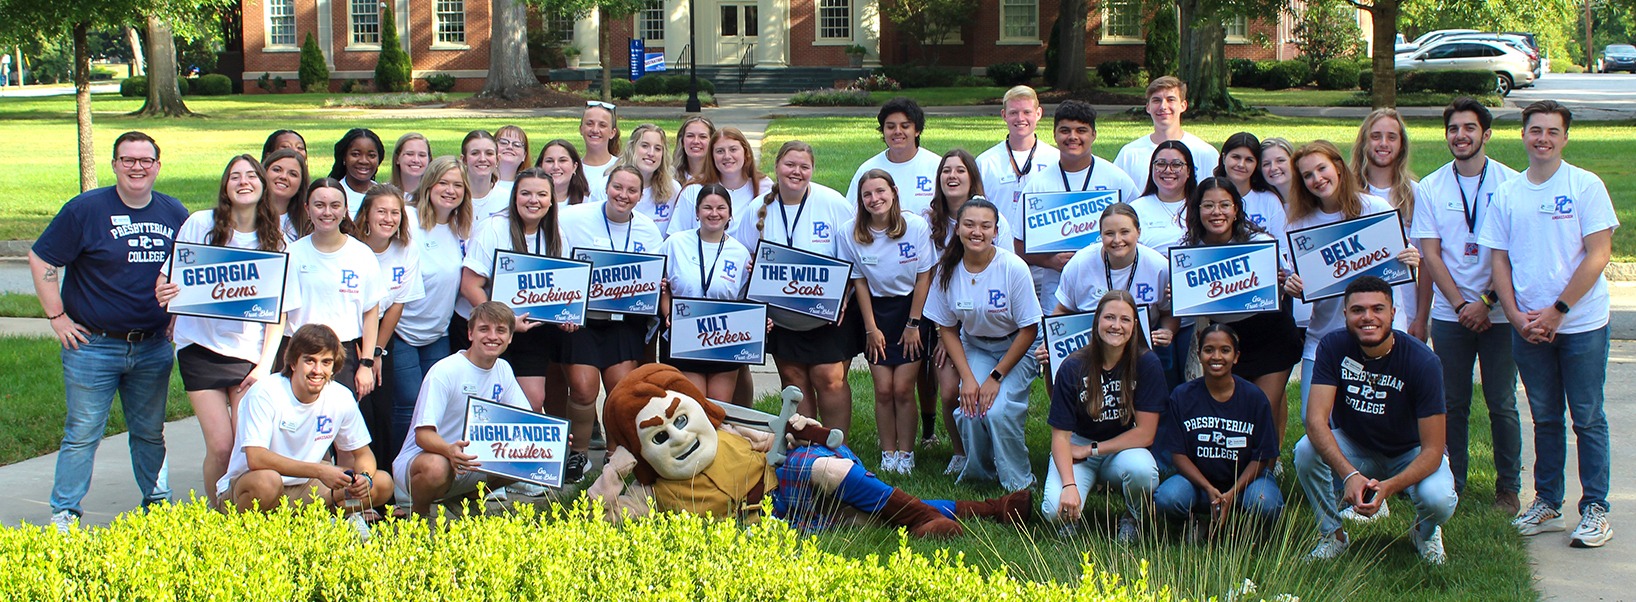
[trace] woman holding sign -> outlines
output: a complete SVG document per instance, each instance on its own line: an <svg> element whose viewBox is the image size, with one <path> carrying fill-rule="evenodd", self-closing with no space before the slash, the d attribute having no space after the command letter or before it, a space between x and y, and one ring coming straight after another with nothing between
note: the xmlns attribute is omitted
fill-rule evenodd
<svg viewBox="0 0 1636 602"><path fill-rule="evenodd" d="M921 316L936 260L925 220L900 208L896 185L888 172L872 168L859 181L858 217L841 225L840 258L853 263L854 292L865 330L865 355L870 364L874 384L876 421L882 454L881 471L910 474L915 466L913 449L918 421L915 390L924 355Z"/></svg>
<svg viewBox="0 0 1636 602"><path fill-rule="evenodd" d="M1140 217L1140 243L1166 256L1170 248L1178 244L1185 233L1187 199L1192 195L1196 186L1195 163L1191 150L1178 139L1159 143L1152 155L1146 188L1142 196L1132 201L1131 205ZM1188 342L1192 337L1194 319L1183 319L1173 323L1174 329L1167 323L1168 336L1155 336L1152 342L1164 368L1169 387L1173 389L1183 383L1188 351ZM1184 343L1177 346L1174 341Z"/></svg>
<svg viewBox="0 0 1636 602"><path fill-rule="evenodd" d="M250 385L270 374L284 329L284 317L281 313L278 324L176 315L173 322L173 335L177 348L177 364L190 403L199 421L205 443L203 469L206 482L213 483L226 473L234 439L235 417L240 401ZM266 177L259 162L247 154L231 159L221 179L215 208L192 213L177 233L175 241L265 251L284 251L285 240L267 194ZM181 287L162 275L155 293L163 306L179 293ZM284 310L298 303L298 289L286 274ZM214 486L205 488L211 508L220 506Z"/></svg>
<svg viewBox="0 0 1636 602"><path fill-rule="evenodd" d="M589 185L581 168L582 164L577 149L565 139L554 139L543 147L536 161L535 166L544 170L553 183L552 199L564 207L581 204L591 197Z"/></svg>
<svg viewBox="0 0 1636 602"><path fill-rule="evenodd" d="M1027 265L1015 255L993 245L999 213L993 204L979 198L966 203L958 215L957 244L951 244L939 259L937 280L926 302L925 315L938 326L942 344L960 375L960 407L954 418L968 453L968 460L957 480L997 480L1008 492L1028 488L1033 482L1023 429L1026 418L1030 388L1039 366L1028 352L1035 341L1042 316Z"/></svg>
<svg viewBox="0 0 1636 602"><path fill-rule="evenodd" d="M1278 311L1211 315L1211 322L1233 324L1236 356L1231 373L1255 384L1270 402L1273 420L1278 433L1282 433L1287 421L1286 387L1292 367L1300 361L1301 342L1288 302L1281 302ZM1272 242L1276 240L1250 218L1246 200L1239 196L1239 186L1224 178L1210 177L1200 183L1188 202L1188 232L1181 242L1182 247L1193 247L1252 242ZM1235 164L1242 149L1234 148L1223 155L1223 165Z"/></svg>
<svg viewBox="0 0 1636 602"><path fill-rule="evenodd" d="M1349 220L1362 216L1393 210L1388 201L1362 191L1356 178L1351 177L1338 148L1330 141L1320 140L1303 146L1291 157L1302 184L1293 187L1289 205L1289 232ZM1310 391L1312 374L1318 342L1327 334L1345 327L1343 312L1343 297L1338 296L1311 302L1312 312L1303 347L1301 369L1302 412L1304 418ZM1407 245L1395 258L1412 269L1418 266L1420 255L1412 245ZM1304 290L1301 276L1293 273L1285 281L1285 289L1291 296L1301 296Z"/></svg>
<svg viewBox="0 0 1636 602"><path fill-rule="evenodd" d="M411 244L408 210L401 192L390 184L374 186L365 196L354 221L357 227L353 235L373 250L387 285L387 297L383 300L379 328L381 338L371 356L378 362L384 362L386 346L395 333L407 304L425 298L426 292L420 274L420 257L418 248ZM413 399L406 408L398 406L396 392L392 398L380 392L360 400L361 410L372 438L371 445L375 455L385 465L389 465L401 446L402 439L393 437L391 425L395 415L400 412L413 413ZM382 365L378 363L374 368L377 382L381 382Z"/></svg>
<svg viewBox="0 0 1636 602"><path fill-rule="evenodd" d="M1052 433L1042 512L1049 521L1072 524L1079 520L1089 491L1099 479L1121 487L1127 510L1118 518L1116 540L1127 543L1135 541L1140 533L1140 517L1159 481L1158 468L1150 450L1166 403L1167 391L1160 362L1137 334L1140 326L1135 299L1126 291L1114 290L1102 296L1095 309L1096 323L1091 341L1066 359L1053 383L1048 420Z"/></svg>
<svg viewBox="0 0 1636 602"><path fill-rule="evenodd" d="M719 183L702 186L698 197L696 216L699 226L696 230L674 233L659 248L659 254L667 256L666 286L659 305L668 329L670 322L671 297L738 300L750 258L750 251L725 233L732 216L731 193ZM740 364L671 358L670 343L663 346L662 361L678 369L712 400L733 401Z"/></svg>

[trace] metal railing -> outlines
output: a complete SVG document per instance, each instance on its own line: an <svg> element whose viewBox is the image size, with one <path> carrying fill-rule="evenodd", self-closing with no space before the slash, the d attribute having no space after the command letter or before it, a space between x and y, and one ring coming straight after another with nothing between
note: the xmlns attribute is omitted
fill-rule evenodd
<svg viewBox="0 0 1636 602"><path fill-rule="evenodd" d="M737 89L739 93L744 93L744 84L750 72L754 66L752 59L755 43L751 42L746 44L738 65L739 73Z"/></svg>

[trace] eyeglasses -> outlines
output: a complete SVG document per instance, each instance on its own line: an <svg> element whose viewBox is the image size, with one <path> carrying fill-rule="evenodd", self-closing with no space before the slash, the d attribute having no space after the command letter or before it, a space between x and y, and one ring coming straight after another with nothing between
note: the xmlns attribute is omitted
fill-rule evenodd
<svg viewBox="0 0 1636 602"><path fill-rule="evenodd" d="M1162 161L1154 161L1152 164L1153 169L1160 172L1169 171L1182 171L1188 168L1187 163L1182 161L1174 161L1170 162Z"/></svg>
<svg viewBox="0 0 1636 602"><path fill-rule="evenodd" d="M1236 205L1231 201L1227 201L1223 202L1205 202L1200 204L1200 208L1201 212L1206 211L1229 210L1236 210Z"/></svg>
<svg viewBox="0 0 1636 602"><path fill-rule="evenodd" d="M120 157L115 159L119 165L126 169L132 169L139 166L143 169L150 169L159 162L157 159L144 157L140 158L126 157Z"/></svg>
<svg viewBox="0 0 1636 602"><path fill-rule="evenodd" d="M504 148L521 148L525 147L525 143L520 140L502 138L497 140L497 146Z"/></svg>
<svg viewBox="0 0 1636 602"><path fill-rule="evenodd" d="M611 103L593 100L590 100L585 103L587 108L595 107L602 108L611 112L616 112L617 106Z"/></svg>

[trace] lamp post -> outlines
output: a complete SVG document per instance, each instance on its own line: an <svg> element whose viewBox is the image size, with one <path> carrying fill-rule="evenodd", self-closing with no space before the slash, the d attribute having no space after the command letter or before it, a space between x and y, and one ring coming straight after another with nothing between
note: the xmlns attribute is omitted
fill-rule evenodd
<svg viewBox="0 0 1636 602"><path fill-rule="evenodd" d="M689 43L688 48L691 53L689 57L689 95L685 107L685 113L702 113L702 105L698 95L698 90L696 70L696 58L697 54L695 13L696 15L696 0L689 0L688 6L689 16Z"/></svg>

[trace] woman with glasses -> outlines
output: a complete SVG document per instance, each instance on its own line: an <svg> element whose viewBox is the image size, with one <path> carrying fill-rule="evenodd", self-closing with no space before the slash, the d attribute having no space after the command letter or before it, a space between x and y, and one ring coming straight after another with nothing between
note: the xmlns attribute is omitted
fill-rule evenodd
<svg viewBox="0 0 1636 602"><path fill-rule="evenodd" d="M1168 257L1169 249L1178 244L1186 231L1187 215L1187 199L1196 187L1194 162L1191 150L1181 140L1167 140L1157 146L1152 156L1146 186L1142 195L1130 203L1139 216L1141 233L1139 243ZM1168 386L1173 389L1184 381L1184 370L1187 362L1188 344L1192 336L1193 319L1171 319L1154 332L1153 346L1164 368Z"/></svg>
<svg viewBox="0 0 1636 602"><path fill-rule="evenodd" d="M523 129L515 125L505 125L494 132L497 154L496 177L498 181L514 185L518 172L526 166L531 155L528 138Z"/></svg>

